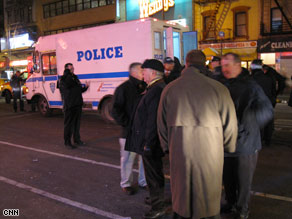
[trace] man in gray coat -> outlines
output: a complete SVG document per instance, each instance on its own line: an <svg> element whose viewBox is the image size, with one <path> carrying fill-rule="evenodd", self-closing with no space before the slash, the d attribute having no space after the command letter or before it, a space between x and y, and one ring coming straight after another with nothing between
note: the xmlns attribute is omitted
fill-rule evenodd
<svg viewBox="0 0 292 219"><path fill-rule="evenodd" d="M206 57L200 50L192 50L187 54L186 61L186 67L180 78L167 85L162 93L159 106L157 122L161 145L165 152L169 150L170 168L170 174L172 197L172 205L174 213L174 218L220 218L220 207L224 151L234 152L237 135L237 121L234 106L228 90L221 84L203 74L199 69L204 69Z"/></svg>

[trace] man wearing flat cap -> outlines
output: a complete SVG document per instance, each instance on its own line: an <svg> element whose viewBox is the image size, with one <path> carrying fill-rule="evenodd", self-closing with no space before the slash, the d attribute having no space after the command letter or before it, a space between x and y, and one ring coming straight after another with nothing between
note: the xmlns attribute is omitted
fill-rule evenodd
<svg viewBox="0 0 292 219"><path fill-rule="evenodd" d="M162 93L158 110L157 119L157 123L160 140L163 151L169 151L170 167L170 177L172 196L172 206L174 213L174 218L215 218L220 218L220 207L223 165L224 151L234 152L237 135L237 120L234 105L228 90L224 85L208 77L204 72L206 58L203 52L199 50L191 50L186 57L186 67L179 78L166 86Z"/></svg>
<svg viewBox="0 0 292 219"><path fill-rule="evenodd" d="M140 101L138 105L135 113L130 135L128 135L126 142L126 150L132 151L142 155L146 179L149 190L151 205L151 210L144 215L144 218L158 218L165 214L164 195L164 179L162 158L164 154L162 150L157 132L157 111L161 94L164 87L165 87L165 83L163 79L164 69L163 64L159 61L155 59L148 59L142 64L144 80L147 84L146 92Z"/></svg>

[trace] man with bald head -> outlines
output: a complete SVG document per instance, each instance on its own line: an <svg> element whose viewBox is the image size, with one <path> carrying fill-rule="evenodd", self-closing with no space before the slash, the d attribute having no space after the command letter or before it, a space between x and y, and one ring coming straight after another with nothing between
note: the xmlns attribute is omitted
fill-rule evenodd
<svg viewBox="0 0 292 219"><path fill-rule="evenodd" d="M205 65L206 58L203 52L199 50L191 50L186 57L186 67L179 78L167 85L162 93L158 111L158 132L160 136L161 145L164 151L169 151L170 167L170 174L172 197L172 205L174 213L174 218L220 218L220 207L222 179L224 151L232 152L235 151L235 145L237 134L237 121L234 106L228 90L220 83L208 77Z"/></svg>

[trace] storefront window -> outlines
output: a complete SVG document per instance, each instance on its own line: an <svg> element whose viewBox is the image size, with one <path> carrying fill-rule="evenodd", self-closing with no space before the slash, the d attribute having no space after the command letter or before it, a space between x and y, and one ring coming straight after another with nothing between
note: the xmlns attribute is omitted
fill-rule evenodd
<svg viewBox="0 0 292 219"><path fill-rule="evenodd" d="M275 53L262 53L261 52L260 57L263 61L264 64L269 65L275 65L275 62L276 58Z"/></svg>

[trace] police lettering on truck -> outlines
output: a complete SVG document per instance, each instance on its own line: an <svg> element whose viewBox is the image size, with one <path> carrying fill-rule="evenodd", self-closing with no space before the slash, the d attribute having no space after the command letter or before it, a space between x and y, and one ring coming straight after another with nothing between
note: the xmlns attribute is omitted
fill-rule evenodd
<svg viewBox="0 0 292 219"><path fill-rule="evenodd" d="M122 58L123 56L123 52L122 54L123 47L121 46L116 46L118 47L113 47L97 49L82 51L77 51L77 61L79 62L83 60L81 59L85 59L87 61L95 60L116 58Z"/></svg>

